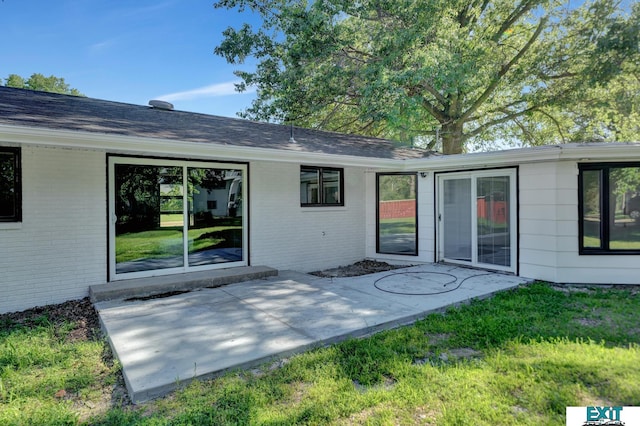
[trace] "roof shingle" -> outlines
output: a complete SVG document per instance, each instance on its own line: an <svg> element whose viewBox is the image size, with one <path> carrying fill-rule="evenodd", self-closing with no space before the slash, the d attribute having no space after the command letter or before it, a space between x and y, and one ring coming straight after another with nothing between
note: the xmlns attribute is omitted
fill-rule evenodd
<svg viewBox="0 0 640 426"><path fill-rule="evenodd" d="M79 131L116 135L155 138L169 140L224 145L266 148L270 149L389 159L406 159L427 157L430 153L424 150L398 146L394 142L383 139L306 129L297 127L292 128L295 142L291 142L291 127L283 125L179 111L168 111L149 107L103 100L4 87L0 87L0 124L64 130Z"/></svg>

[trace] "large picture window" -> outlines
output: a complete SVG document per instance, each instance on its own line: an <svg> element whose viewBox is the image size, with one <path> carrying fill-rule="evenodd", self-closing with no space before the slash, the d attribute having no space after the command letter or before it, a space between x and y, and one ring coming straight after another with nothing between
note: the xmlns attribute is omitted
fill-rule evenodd
<svg viewBox="0 0 640 426"><path fill-rule="evenodd" d="M20 148L14 148L0 147L0 222L17 222L21 221L21 205L20 162Z"/></svg>
<svg viewBox="0 0 640 426"><path fill-rule="evenodd" d="M301 206L305 207L314 206L344 206L343 193L344 184L343 181L343 169L306 166L302 166L300 172L300 198Z"/></svg>
<svg viewBox="0 0 640 426"><path fill-rule="evenodd" d="M418 256L418 246L417 231L418 227L417 216L417 173L378 173L377 178L377 253Z"/></svg>
<svg viewBox="0 0 640 426"><path fill-rule="evenodd" d="M635 254L640 254L640 163L611 163L607 164L583 164L579 166L580 254L612 254L616 253Z"/></svg>

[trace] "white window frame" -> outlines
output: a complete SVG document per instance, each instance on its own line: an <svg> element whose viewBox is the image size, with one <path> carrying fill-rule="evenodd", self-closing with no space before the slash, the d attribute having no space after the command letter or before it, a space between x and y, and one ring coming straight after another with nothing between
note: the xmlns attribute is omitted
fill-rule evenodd
<svg viewBox="0 0 640 426"><path fill-rule="evenodd" d="M518 252L517 242L518 244L517 185L517 168L507 168L503 169L497 169L442 173L437 173L436 198L437 202L436 211L437 233L436 237L437 243L437 261L506 272L517 273L518 260L517 256ZM510 233L509 237L511 265L507 267L499 265L483 263L479 262L477 250L478 239L477 206L473 201L477 199L477 178L496 177L502 177L507 175L510 179L509 225ZM471 238L471 262L448 258L444 257L444 245L445 241L443 216L444 202L443 182L448 179L467 178L471 179Z"/></svg>

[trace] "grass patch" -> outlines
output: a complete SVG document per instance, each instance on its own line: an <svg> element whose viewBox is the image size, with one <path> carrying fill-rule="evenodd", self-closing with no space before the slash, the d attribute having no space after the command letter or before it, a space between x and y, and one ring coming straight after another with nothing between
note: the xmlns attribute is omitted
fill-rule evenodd
<svg viewBox="0 0 640 426"><path fill-rule="evenodd" d="M83 396L87 404L96 396L90 391L96 387L108 388L113 375L100 356L105 342L71 342L64 336L73 326L53 327L46 322L27 327L2 327L0 334L0 363L2 383L0 390L0 424L35 424L150 425L241 424L274 425L325 424L348 425L354 424L515 425L564 424L565 406L604 405L640 405L640 293L635 289L559 289L541 282L430 316L412 325L297 355L275 365L265 365L259 369L234 373L211 381L196 381L160 400L136 406L96 410L91 417L78 415L77 402L54 397L59 388Z"/></svg>
<svg viewBox="0 0 640 426"><path fill-rule="evenodd" d="M58 321L45 313L29 319L26 324L0 319L0 425L39 425L76 424L91 415L91 409L101 400L104 390L116 382L120 368L114 363L103 340L93 337L78 338L79 324L65 320Z"/></svg>
<svg viewBox="0 0 640 426"><path fill-rule="evenodd" d="M409 217L407 218L402 218L380 219L379 224L379 231L381 235L404 234L411 234L416 232L416 221L415 217Z"/></svg>
<svg viewBox="0 0 640 426"><path fill-rule="evenodd" d="M171 228L123 234L116 236L116 262L119 263L143 259L153 259L179 257L183 256L183 232L181 228ZM217 247L226 242L227 247L237 246L241 240L242 226L213 226L204 228L190 229L188 233L190 253Z"/></svg>

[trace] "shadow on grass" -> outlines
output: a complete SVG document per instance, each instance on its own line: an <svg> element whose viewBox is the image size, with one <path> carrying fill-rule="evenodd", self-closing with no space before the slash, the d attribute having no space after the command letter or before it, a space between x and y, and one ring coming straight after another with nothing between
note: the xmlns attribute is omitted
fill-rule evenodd
<svg viewBox="0 0 640 426"><path fill-rule="evenodd" d="M290 424L411 424L420 423L444 425L475 424L553 424L561 421L567 406L602 405L637 405L640 401L640 326L640 302L637 290L577 289L559 291L545 283L537 283L427 317L411 326L382 332L364 339L352 340L292 357L275 369L265 364L260 372L240 372L207 382L195 382L172 396L129 412L114 410L96 424ZM461 353L474 355L457 357Z"/></svg>

